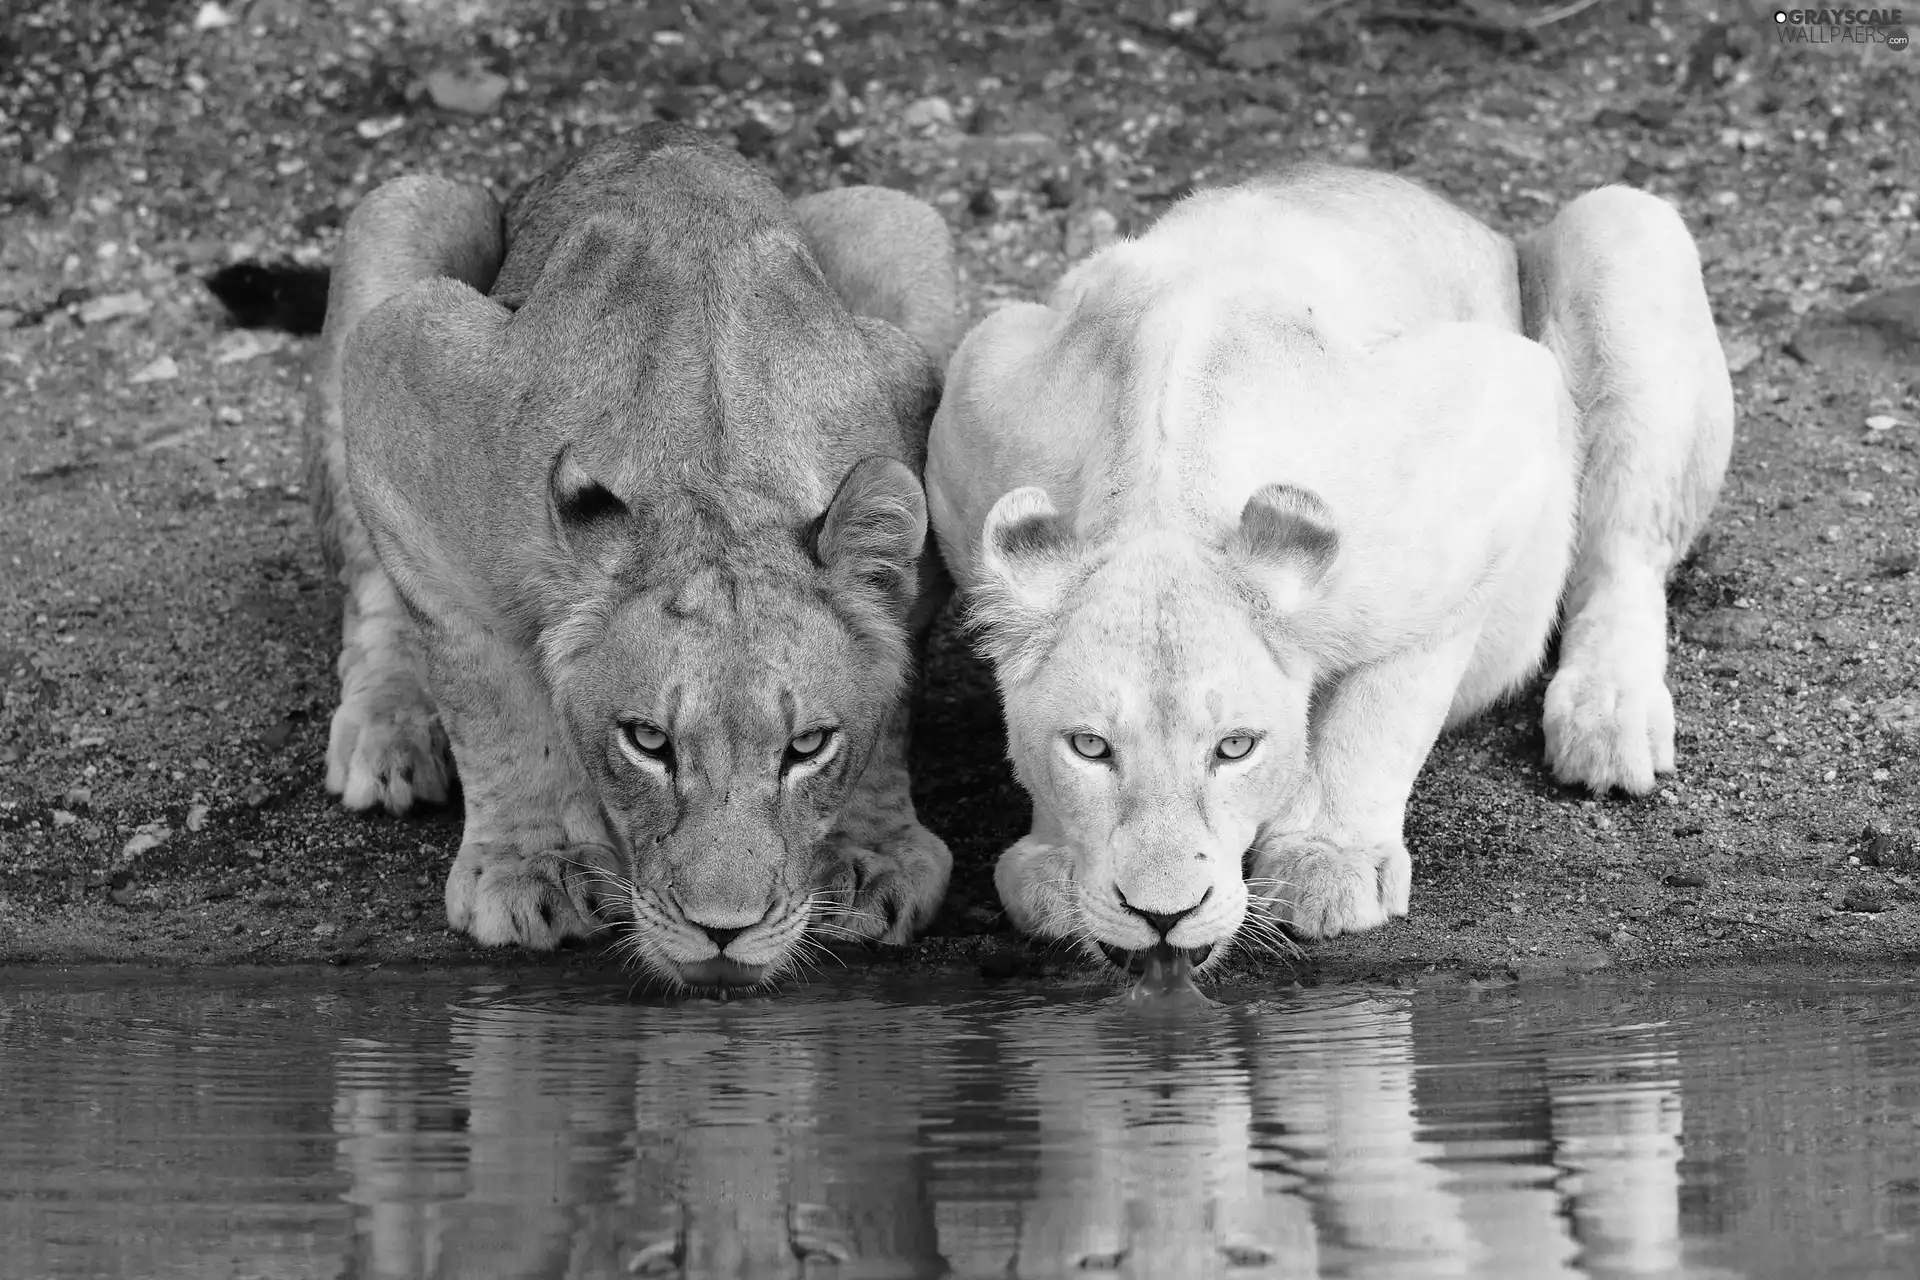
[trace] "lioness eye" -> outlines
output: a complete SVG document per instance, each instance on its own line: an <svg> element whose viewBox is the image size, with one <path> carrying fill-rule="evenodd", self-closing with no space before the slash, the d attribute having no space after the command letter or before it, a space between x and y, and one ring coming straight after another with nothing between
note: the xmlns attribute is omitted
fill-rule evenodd
<svg viewBox="0 0 1920 1280"><path fill-rule="evenodd" d="M1093 760L1104 759L1111 755L1111 747L1107 740L1097 735L1088 733L1077 733L1072 735L1069 740L1071 748L1082 757Z"/></svg>
<svg viewBox="0 0 1920 1280"><path fill-rule="evenodd" d="M795 759L803 760L813 757L821 752L829 739L829 731L824 729L815 729L797 736L790 740L789 749Z"/></svg>
<svg viewBox="0 0 1920 1280"><path fill-rule="evenodd" d="M1252 749L1255 739L1246 735L1237 735L1224 738L1217 744L1217 753L1220 758L1231 760L1237 760L1246 756Z"/></svg>
<svg viewBox="0 0 1920 1280"><path fill-rule="evenodd" d="M622 726L627 741L638 751L649 756L661 757L667 754L669 740L666 734L655 726L642 722L629 722Z"/></svg>

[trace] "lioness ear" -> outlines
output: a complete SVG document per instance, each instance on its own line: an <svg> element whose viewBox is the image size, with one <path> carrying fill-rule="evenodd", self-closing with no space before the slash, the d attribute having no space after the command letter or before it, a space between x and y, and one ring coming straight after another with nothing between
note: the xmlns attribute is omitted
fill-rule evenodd
<svg viewBox="0 0 1920 1280"><path fill-rule="evenodd" d="M1257 489L1245 503L1238 524L1228 538L1228 551L1251 569L1273 610L1289 614L1304 606L1322 582L1338 554L1339 540L1330 511L1318 496L1303 488L1274 482Z"/></svg>
<svg viewBox="0 0 1920 1280"><path fill-rule="evenodd" d="M969 611L971 623L981 630L995 665L1016 671L1026 665L1079 566L1079 544L1073 530L1042 487L1030 486L1010 491L998 498L984 520L979 551L979 573Z"/></svg>
<svg viewBox="0 0 1920 1280"><path fill-rule="evenodd" d="M624 544L630 542L634 516L626 504L589 472L570 446L562 449L550 468L548 488L548 523L556 542L579 561L610 571Z"/></svg>
<svg viewBox="0 0 1920 1280"><path fill-rule="evenodd" d="M902 615L910 608L918 588L917 563L925 544L927 521L925 494L919 480L907 465L892 457L874 456L862 460L847 473L816 528L812 550L819 563L845 578L878 588Z"/></svg>

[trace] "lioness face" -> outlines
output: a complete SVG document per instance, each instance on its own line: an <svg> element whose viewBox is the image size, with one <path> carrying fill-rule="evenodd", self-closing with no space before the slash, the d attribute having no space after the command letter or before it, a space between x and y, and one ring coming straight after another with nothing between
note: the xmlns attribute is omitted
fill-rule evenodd
<svg viewBox="0 0 1920 1280"><path fill-rule="evenodd" d="M1004 691L1011 752L1020 779L1035 799L1035 837L1068 850L1067 865L1053 870L1053 886L1038 886L1074 918L1055 922L1049 931L1079 937L1120 968L1136 967L1156 946L1185 951L1197 965L1219 958L1246 918L1248 895L1242 861L1264 823L1276 816L1304 769L1311 677L1284 667L1231 600L1222 600L1204 578L1144 587L1131 566L1120 561L1097 572L1062 619L1048 655Z"/></svg>
<svg viewBox="0 0 1920 1280"><path fill-rule="evenodd" d="M640 594L617 609L556 695L585 770L594 782L625 867L621 893L633 918L627 943L634 957L671 983L701 986L754 984L773 978L797 957L809 927L836 905L820 887L836 868L816 854L876 742L903 686L903 661L858 636L817 583L799 581L803 574L706 571L672 588Z"/></svg>

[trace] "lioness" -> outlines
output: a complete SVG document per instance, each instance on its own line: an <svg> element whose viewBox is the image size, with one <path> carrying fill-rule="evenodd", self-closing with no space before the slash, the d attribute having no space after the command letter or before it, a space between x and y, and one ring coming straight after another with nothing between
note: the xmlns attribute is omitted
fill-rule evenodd
<svg viewBox="0 0 1920 1280"><path fill-rule="evenodd" d="M1072 938L1124 968L1156 958L1216 963L1231 940L1283 924L1309 939L1372 928L1407 910L1411 862L1401 834L1408 793L1437 736L1528 680L1559 617L1560 661L1545 698L1546 753L1560 781L1644 794L1674 763L1672 702L1665 684L1665 580L1710 513L1730 454L1732 394L1693 243L1678 215L1658 198L1615 186L1582 196L1539 232L1513 243L1414 183L1379 173L1306 167L1183 200L1140 239L1111 247L1070 270L1045 305L1010 305L974 328L956 352L930 439L927 480L932 526L997 673L1014 769L1033 799L1033 831L1000 856L995 883L1015 924L1042 937Z"/></svg>
<svg viewBox="0 0 1920 1280"><path fill-rule="evenodd" d="M332 723L326 783L351 808L406 809L448 793L450 746L465 796L465 835L444 891L449 924L482 942L545 949L624 916L626 950L671 984L752 984L772 978L801 955L809 930L901 942L925 925L946 890L949 850L918 823L907 791L904 688L913 655L943 597L917 472L957 314L949 235L932 208L892 191L854 187L789 202L749 163L685 128L651 125L566 159L500 209L483 189L429 176L385 183L352 214L331 283L311 431L323 542L346 590L340 704Z"/></svg>

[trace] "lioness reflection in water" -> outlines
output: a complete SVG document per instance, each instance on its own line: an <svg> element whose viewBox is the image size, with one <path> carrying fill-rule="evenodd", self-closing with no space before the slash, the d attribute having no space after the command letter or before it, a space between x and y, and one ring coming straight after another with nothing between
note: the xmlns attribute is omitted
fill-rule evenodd
<svg viewBox="0 0 1920 1280"><path fill-rule="evenodd" d="M1265 1002L1159 1024L1117 1004L1015 1002L911 1007L856 1001L674 1010L670 1025L628 1008L461 1008L438 1062L363 1041L341 1046L334 1124L358 1229L351 1274L372 1278L666 1275L721 1280L755 1277L1113 1276L1182 1277L1702 1275L1681 1261L1678 1211L1680 1115L1677 1062L1653 1040L1543 1050L1536 1061L1420 1062L1417 1018L1395 1000Z"/></svg>

